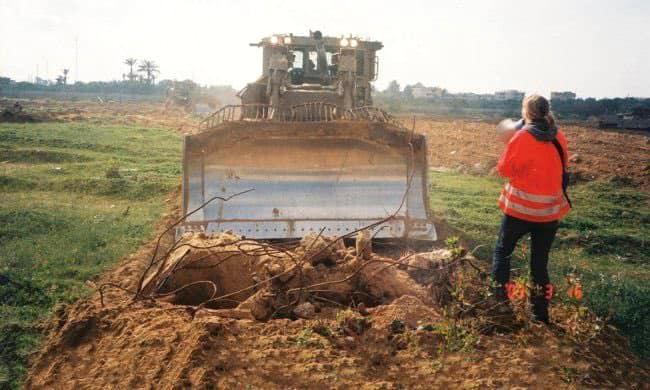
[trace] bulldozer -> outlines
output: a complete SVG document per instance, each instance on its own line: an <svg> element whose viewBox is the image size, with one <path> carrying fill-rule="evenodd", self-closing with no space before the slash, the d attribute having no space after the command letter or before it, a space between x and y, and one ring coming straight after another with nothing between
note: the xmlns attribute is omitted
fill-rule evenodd
<svg viewBox="0 0 650 390"><path fill-rule="evenodd" d="M166 91L165 107L166 111L172 107L180 107L187 113L195 111L198 105L208 106L212 111L219 107L221 103L218 98L201 91L200 86L190 80L186 80L182 81L173 81Z"/></svg>
<svg viewBox="0 0 650 390"><path fill-rule="evenodd" d="M317 30L308 35L281 34L268 36L250 45L262 49L262 75L237 93L242 104L224 106L203 120L198 132L184 137L182 194L184 219L177 227L177 235L200 231L208 233L230 232L253 239L275 240L298 239L310 234L341 236L368 229L374 239L402 239L432 241L436 239L428 198L427 148L424 136L407 129L387 112L372 106L371 85L378 75L378 52L383 43L352 36L327 37Z"/></svg>

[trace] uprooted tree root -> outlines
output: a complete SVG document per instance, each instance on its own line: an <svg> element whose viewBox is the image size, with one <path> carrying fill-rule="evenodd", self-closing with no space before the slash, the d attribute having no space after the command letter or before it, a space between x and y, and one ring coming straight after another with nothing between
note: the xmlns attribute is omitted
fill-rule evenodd
<svg viewBox="0 0 650 390"><path fill-rule="evenodd" d="M360 306L371 307L389 302L404 295L414 296L429 306L440 307L451 301L453 292L453 277L458 277L460 268L464 268L471 259L443 250L425 254L407 253L396 259L381 256L372 252L367 246L346 247L343 240L313 234L292 245L277 245L245 239L229 234L210 236L201 233L186 235L144 277L135 299L158 299L187 306L196 311L204 309L235 309L249 312L251 317L260 320L283 317L292 318L309 315L295 309L302 307L329 305L337 307Z"/></svg>

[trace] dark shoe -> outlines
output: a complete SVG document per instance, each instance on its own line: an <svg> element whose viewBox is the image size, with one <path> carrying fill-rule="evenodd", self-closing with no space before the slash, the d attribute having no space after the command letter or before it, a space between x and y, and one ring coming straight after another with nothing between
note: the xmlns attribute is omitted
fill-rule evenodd
<svg viewBox="0 0 650 390"><path fill-rule="evenodd" d="M549 302L542 296L538 296L536 297L531 297L532 312L534 320L548 324L550 323L548 310Z"/></svg>
<svg viewBox="0 0 650 390"><path fill-rule="evenodd" d="M497 302L500 302L509 303L509 297L508 299L506 288L503 286L497 286L492 288L492 292L493 296Z"/></svg>
<svg viewBox="0 0 650 390"><path fill-rule="evenodd" d="M482 331L486 334L490 334L496 332L508 332L513 330L516 326L516 317L504 287L495 287L492 291L492 296L487 301L486 310L485 315L490 324Z"/></svg>

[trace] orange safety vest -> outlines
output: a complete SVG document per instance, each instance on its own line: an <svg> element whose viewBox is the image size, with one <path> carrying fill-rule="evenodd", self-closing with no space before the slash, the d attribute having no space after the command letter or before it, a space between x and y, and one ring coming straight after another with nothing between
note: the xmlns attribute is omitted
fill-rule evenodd
<svg viewBox="0 0 650 390"><path fill-rule="evenodd" d="M518 130L508 143L497 165L497 169L501 176L508 178L509 182L504 186L499 199L499 206L505 214L521 219L534 222L548 222L561 219L569 212L570 207L562 190L562 162L557 150L552 142L539 141L526 130ZM557 138L565 154L564 161L568 161L567 140L562 132L558 131Z"/></svg>

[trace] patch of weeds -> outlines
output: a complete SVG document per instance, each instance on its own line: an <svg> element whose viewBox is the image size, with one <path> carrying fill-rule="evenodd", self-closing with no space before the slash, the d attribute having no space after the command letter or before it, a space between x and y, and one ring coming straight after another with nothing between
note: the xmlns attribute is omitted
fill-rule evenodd
<svg viewBox="0 0 650 390"><path fill-rule="evenodd" d="M472 353L480 340L480 335L469 327L465 326L460 321L454 320L448 320L438 324L436 324L434 332L442 335L444 342L440 345L441 352L455 352Z"/></svg>
<svg viewBox="0 0 650 390"><path fill-rule="evenodd" d="M396 319L392 321L390 325L390 329L392 334L400 334L405 332L406 328L406 326L404 322L398 319Z"/></svg>
<svg viewBox="0 0 650 390"><path fill-rule="evenodd" d="M297 347L304 348L320 348L324 347L322 341L315 335L314 331L310 328L305 328L299 332L296 338L295 343Z"/></svg>
<svg viewBox="0 0 650 390"><path fill-rule="evenodd" d="M445 241L446 246L448 250L450 250L452 257L452 258L456 259L461 257L465 255L466 254L466 250L460 244L460 238L457 236L449 236Z"/></svg>
<svg viewBox="0 0 650 390"><path fill-rule="evenodd" d="M616 275L608 276L602 274L598 276L588 274L583 276L585 280L585 302L600 316L609 318L614 325L629 336L632 348L636 352L645 359L650 359L650 300L650 284L639 284Z"/></svg>
<svg viewBox="0 0 650 390"><path fill-rule="evenodd" d="M26 210L0 210L0 244L13 239L48 233L54 229L66 229L67 222L50 214L38 211Z"/></svg>
<svg viewBox="0 0 650 390"><path fill-rule="evenodd" d="M323 322L319 321L313 326L312 327L313 332L327 338L331 337L335 334L334 333L333 329L328 325Z"/></svg>
<svg viewBox="0 0 650 390"><path fill-rule="evenodd" d="M372 326L371 320L369 318L360 316L355 312L349 309L337 311L336 317L336 321L338 325L338 330L343 334L351 336L356 335L360 335Z"/></svg>
<svg viewBox="0 0 650 390"><path fill-rule="evenodd" d="M114 164L110 166L110 167L106 169L105 173L105 177L109 179L118 179L122 177L119 170L119 166L115 164Z"/></svg>
<svg viewBox="0 0 650 390"><path fill-rule="evenodd" d="M4 175L0 175L0 189L4 192L15 192L32 189L37 185L33 182L32 181L21 178Z"/></svg>
<svg viewBox="0 0 650 390"><path fill-rule="evenodd" d="M443 368L444 367L443 363L439 359L435 359L430 361L427 368L426 369L429 373L434 374L434 375L439 373Z"/></svg>
<svg viewBox="0 0 650 390"><path fill-rule="evenodd" d="M90 159L79 154L56 151L52 151L35 149L0 149L0 161L7 161L11 163L26 163L35 164L52 163L75 162L82 162L89 161Z"/></svg>
<svg viewBox="0 0 650 390"><path fill-rule="evenodd" d="M612 234L594 234L590 236L590 238L584 245L585 251L590 254L624 254L635 257L642 261L650 259L647 252L650 251L650 247L647 242L643 239L628 235Z"/></svg>
<svg viewBox="0 0 650 390"><path fill-rule="evenodd" d="M577 380L579 375L578 370L573 367L563 366L559 368L561 378L564 382L569 384L576 383Z"/></svg>

